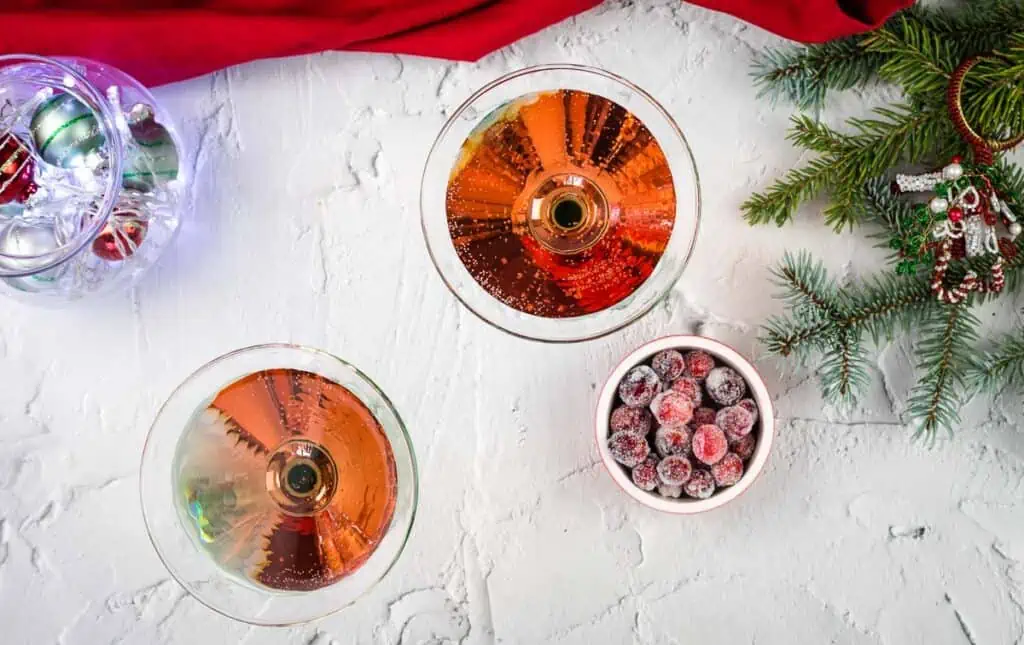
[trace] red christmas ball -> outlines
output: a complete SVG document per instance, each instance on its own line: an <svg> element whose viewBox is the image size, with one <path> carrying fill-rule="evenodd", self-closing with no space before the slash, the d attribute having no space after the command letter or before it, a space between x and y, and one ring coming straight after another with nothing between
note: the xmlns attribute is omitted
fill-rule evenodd
<svg viewBox="0 0 1024 645"><path fill-rule="evenodd" d="M148 226L145 220L137 210L115 210L107 224L93 241L92 246L93 253L104 260L113 261L119 261L131 256L143 241Z"/></svg>
<svg viewBox="0 0 1024 645"><path fill-rule="evenodd" d="M28 147L12 133L8 132L0 136L0 204L25 201L38 190L34 178L35 162Z"/></svg>
<svg viewBox="0 0 1024 645"><path fill-rule="evenodd" d="M947 215L950 221L954 222L954 223L962 221L964 214L962 209L958 207L952 207L947 210Z"/></svg>

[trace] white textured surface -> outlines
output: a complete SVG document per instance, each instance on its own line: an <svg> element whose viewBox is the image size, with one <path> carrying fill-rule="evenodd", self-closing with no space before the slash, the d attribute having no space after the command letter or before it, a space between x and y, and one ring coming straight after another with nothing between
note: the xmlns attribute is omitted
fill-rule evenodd
<svg viewBox="0 0 1024 645"><path fill-rule="evenodd" d="M729 341L748 354L756 353L756 324L777 309L765 270L786 248L811 247L839 271L870 271L877 258L862 235L834 237L810 213L789 229L747 229L737 204L798 160L782 136L790 109L757 102L748 77L748 55L777 39L726 17L664 0L609 4L471 65L352 53L251 64L157 91L197 151L194 214L176 248L134 293L67 311L34 310L4 301L0 311L0 638L4 645L65 643L436 644L772 643L1011 644L1024 639L1024 444L1020 398L974 407L962 433L931 450L911 442L898 417L911 380L905 344L886 347L879 356L877 385L850 419L822 409L813 378L783 375L761 360L782 420L767 471L748 493L726 508L694 519L661 515L628 500L599 467L590 426L596 387L622 354L657 334L694 331ZM136 471L145 433L162 399L199 364L230 349L273 339L324 347L364 368L389 393L410 426L422 469L421 511L409 547L393 573L361 602L319 623L287 629L250 628L214 614L191 599L170 579L148 543L139 509ZM676 116L693 146L704 184L704 226L691 267L663 306L624 332L588 344L553 347L521 341L493 330L456 305L430 266L419 232L417 198L420 167L445 114L484 82L525 65L564 61L593 64L624 75L651 92ZM848 96L828 117L863 108L863 97ZM1009 308L992 320L1006 328L1014 321Z"/></svg>

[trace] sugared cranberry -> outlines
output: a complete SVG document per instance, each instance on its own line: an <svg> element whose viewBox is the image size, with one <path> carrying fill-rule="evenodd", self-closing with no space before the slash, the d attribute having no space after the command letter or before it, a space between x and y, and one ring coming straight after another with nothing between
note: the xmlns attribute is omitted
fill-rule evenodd
<svg viewBox="0 0 1024 645"><path fill-rule="evenodd" d="M727 439L723 431L715 425L704 425L697 428L692 438L692 448L694 457L705 464L712 465L721 460L728 451Z"/></svg>
<svg viewBox="0 0 1024 645"><path fill-rule="evenodd" d="M754 423L752 415L744 408L737 405L720 409L716 416L715 425L722 429L728 438L738 438L750 434Z"/></svg>
<svg viewBox="0 0 1024 645"><path fill-rule="evenodd" d="M632 469L632 481L636 486L645 491L652 491L659 483L657 467L658 461L652 457Z"/></svg>
<svg viewBox="0 0 1024 645"><path fill-rule="evenodd" d="M759 411L757 403L752 399L748 398L740 401L736 404L750 412L753 417L755 424L759 417Z"/></svg>
<svg viewBox="0 0 1024 645"><path fill-rule="evenodd" d="M691 497L698 499L706 499L712 496L715 491L715 484L714 479L711 473L705 470L698 469L693 471L691 477L683 486L684 491Z"/></svg>
<svg viewBox="0 0 1024 645"><path fill-rule="evenodd" d="M704 380L715 366L715 359L709 354L699 350L694 350L686 354L684 359L686 364L685 374L698 380Z"/></svg>
<svg viewBox="0 0 1024 645"><path fill-rule="evenodd" d="M685 428L663 428L658 429L655 433L654 443L655 449L661 457L666 457L672 455L679 455L688 456L691 452L690 446L691 442L691 434Z"/></svg>
<svg viewBox="0 0 1024 645"><path fill-rule="evenodd" d="M741 375L730 367L719 367L713 369L707 376L705 383L706 390L712 400L723 406L730 406L739 402L744 396L746 392L746 384Z"/></svg>
<svg viewBox="0 0 1024 645"><path fill-rule="evenodd" d="M645 461L650 453L650 448L645 438L635 433L629 432L617 432L612 434L608 441L609 452L615 461L629 468L633 468Z"/></svg>
<svg viewBox="0 0 1024 645"><path fill-rule="evenodd" d="M657 466L657 472L661 483L668 485L683 485L690 477L693 470L692 463L685 457L676 455L667 457L660 461Z"/></svg>
<svg viewBox="0 0 1024 645"><path fill-rule="evenodd" d="M657 488L658 493L663 496L669 498L680 498L684 490L682 486L671 486L663 484L659 484Z"/></svg>
<svg viewBox="0 0 1024 645"><path fill-rule="evenodd" d="M673 382L670 389L679 393L685 396L692 402L695 407L699 407L703 401L703 392L699 382L694 377L682 377Z"/></svg>
<svg viewBox="0 0 1024 645"><path fill-rule="evenodd" d="M695 410L691 425L695 428L701 426L701 425L714 424L716 419L717 413L713 408L702 407Z"/></svg>
<svg viewBox="0 0 1024 645"><path fill-rule="evenodd" d="M753 454L756 444L756 437L754 433L751 433L739 438L729 441L729 449L743 460L748 460Z"/></svg>
<svg viewBox="0 0 1024 645"><path fill-rule="evenodd" d="M694 408L693 404L684 396L676 392L670 390L657 394L651 404L651 410L656 421L663 427L682 428L692 419Z"/></svg>
<svg viewBox="0 0 1024 645"><path fill-rule="evenodd" d="M741 479L744 472L743 460L737 455L733 453L727 453L719 462L712 466L711 471L716 484L719 486L730 486L735 484Z"/></svg>
<svg viewBox="0 0 1024 645"><path fill-rule="evenodd" d="M660 379L653 369L645 365L638 365L630 370L619 384L618 391L621 399L625 405L632 407L643 407L649 405L654 398L662 390L662 384Z"/></svg>
<svg viewBox="0 0 1024 645"><path fill-rule="evenodd" d="M644 408L636 408L625 406L621 406L613 411L610 417L609 425L612 432L628 431L642 435L646 435L650 431L653 426L653 417L648 409Z"/></svg>
<svg viewBox="0 0 1024 645"><path fill-rule="evenodd" d="M669 382L679 377L683 372L686 366L683 356L678 350L670 349L658 353L652 358L651 365L652 368L664 382Z"/></svg>

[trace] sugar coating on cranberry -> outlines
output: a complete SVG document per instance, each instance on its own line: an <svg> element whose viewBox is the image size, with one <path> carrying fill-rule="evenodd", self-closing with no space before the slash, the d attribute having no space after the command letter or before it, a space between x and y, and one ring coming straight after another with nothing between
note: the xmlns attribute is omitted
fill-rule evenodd
<svg viewBox="0 0 1024 645"><path fill-rule="evenodd" d="M686 457L675 455L664 458L657 465L657 472L661 483L674 486L683 485L690 477L693 471L692 463Z"/></svg>
<svg viewBox="0 0 1024 645"><path fill-rule="evenodd" d="M663 427L678 428L685 427L693 417L694 407L692 402L684 396L676 392L669 390L656 395L651 403L651 410L656 421Z"/></svg>
<svg viewBox="0 0 1024 645"><path fill-rule="evenodd" d="M698 499L706 499L711 497L715 491L715 482L711 473L705 470L698 469L693 471L690 478L683 486L684 491L691 497Z"/></svg>
<svg viewBox="0 0 1024 645"><path fill-rule="evenodd" d="M644 437L632 432L621 431L612 434L608 441L609 452L615 461L629 468L633 468L645 461L650 453L650 447Z"/></svg>
<svg viewBox="0 0 1024 645"><path fill-rule="evenodd" d="M683 490L683 486L671 486L659 483L657 490L660 495L670 498L678 498L682 496Z"/></svg>
<svg viewBox="0 0 1024 645"><path fill-rule="evenodd" d="M756 444L756 436L752 433L736 439L730 439L729 444L730 451L737 455L743 460L748 460L753 455Z"/></svg>
<svg viewBox="0 0 1024 645"><path fill-rule="evenodd" d="M643 407L649 405L662 388L661 380L652 368L646 365L639 365L629 370L618 386L618 392L621 399L628 407Z"/></svg>
<svg viewBox="0 0 1024 645"><path fill-rule="evenodd" d="M702 425L715 424L717 413L714 409L706 407L702 407L695 410L691 424L694 427L698 427Z"/></svg>
<svg viewBox="0 0 1024 645"><path fill-rule="evenodd" d="M741 375L730 367L718 367L711 370L706 379L705 384L708 395L718 404L724 406L732 406L739 402L746 393L746 384Z"/></svg>
<svg viewBox="0 0 1024 645"><path fill-rule="evenodd" d="M672 383L670 389L687 397L693 403L695 407L699 407L703 401L703 391L699 382L694 377L681 377Z"/></svg>
<svg viewBox="0 0 1024 645"><path fill-rule="evenodd" d="M655 458L649 458L632 469L632 481L636 486L645 491L652 491L658 485L659 481L657 468L658 462Z"/></svg>
<svg viewBox="0 0 1024 645"><path fill-rule="evenodd" d="M759 417L759 411L757 403L753 399L747 398L739 401L736 405L741 407L751 413L755 423Z"/></svg>
<svg viewBox="0 0 1024 645"><path fill-rule="evenodd" d="M698 380L702 380L706 378L710 372L715 366L715 359L709 354L699 350L695 350L687 353L684 358L686 365L685 374Z"/></svg>
<svg viewBox="0 0 1024 645"><path fill-rule="evenodd" d="M739 482L743 475L744 471L743 461L739 456L734 453L727 453L719 462L712 466L711 471L716 484L719 486L730 486Z"/></svg>
<svg viewBox="0 0 1024 645"><path fill-rule="evenodd" d="M637 408L625 406L620 406L613 411L610 417L609 425L612 432L628 431L642 435L646 435L653 428L653 417L648 409L644 408Z"/></svg>
<svg viewBox="0 0 1024 645"><path fill-rule="evenodd" d="M681 455L686 456L690 454L691 433L683 428L667 428L663 427L656 430L654 439L655 449L660 456L665 457L672 455Z"/></svg>
<svg viewBox="0 0 1024 645"><path fill-rule="evenodd" d="M665 382L671 381L679 377L683 372L686 366L683 355L678 351L673 349L669 349L658 353L651 359L651 367L659 376Z"/></svg>
<svg viewBox="0 0 1024 645"><path fill-rule="evenodd" d="M705 464L713 465L723 458L728 451L728 442L724 433L718 426L709 424L698 427L693 434L692 447L694 457Z"/></svg>
<svg viewBox="0 0 1024 645"><path fill-rule="evenodd" d="M715 425L722 429L728 438L738 438L750 434L753 427L754 421L753 416L744 408L738 405L723 408L719 410L716 416Z"/></svg>

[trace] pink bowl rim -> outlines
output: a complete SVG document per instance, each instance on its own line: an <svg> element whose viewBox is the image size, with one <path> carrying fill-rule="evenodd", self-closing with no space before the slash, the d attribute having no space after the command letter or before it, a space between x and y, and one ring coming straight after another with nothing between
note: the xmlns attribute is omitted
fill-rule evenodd
<svg viewBox="0 0 1024 645"><path fill-rule="evenodd" d="M729 345L706 337L691 335L669 335L645 343L626 355L610 373L600 393L595 410L595 439L605 470L626 494L647 507L671 514L697 514L718 508L732 501L748 489L761 473L768 459L775 433L775 410L769 393L762 377L749 360ZM627 371L656 353L665 349L704 350L740 373L748 383L752 397L758 405L760 420L760 435L746 472L738 483L702 501L683 497L676 499L662 497L655 492L644 491L634 485L626 472L611 456L607 446L609 431L609 418L618 384Z"/></svg>

